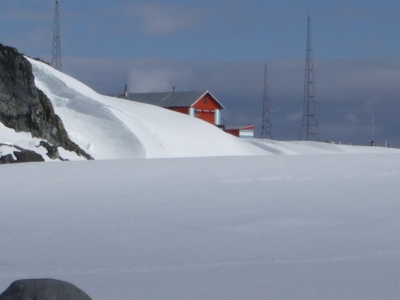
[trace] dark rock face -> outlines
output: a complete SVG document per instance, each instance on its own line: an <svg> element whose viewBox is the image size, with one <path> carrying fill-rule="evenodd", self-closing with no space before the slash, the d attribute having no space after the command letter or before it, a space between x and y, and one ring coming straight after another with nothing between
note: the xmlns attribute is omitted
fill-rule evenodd
<svg viewBox="0 0 400 300"><path fill-rule="evenodd" d="M67 150L72 151L88 159L92 159L92 157L70 140L61 119L55 113L52 104L45 94L35 86L33 73L31 64L14 48L4 46L0 44L0 120L4 125L17 131L30 132L33 137L41 138L46 140L56 147L60 146Z"/></svg>
<svg viewBox="0 0 400 300"><path fill-rule="evenodd" d="M27 279L25 280L19 280L12 283L0 296L0 300L91 300L91 298L84 292L72 284L64 281L49 279Z"/></svg>

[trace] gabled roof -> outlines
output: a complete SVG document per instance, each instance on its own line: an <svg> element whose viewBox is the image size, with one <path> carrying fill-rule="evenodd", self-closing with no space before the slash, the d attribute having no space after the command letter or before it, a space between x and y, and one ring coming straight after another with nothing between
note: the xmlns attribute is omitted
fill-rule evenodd
<svg viewBox="0 0 400 300"><path fill-rule="evenodd" d="M142 93L129 93L127 98L124 94L118 95L116 96L120 98L138 102L155 105L166 108L177 107L190 107L198 101L202 97L208 93L223 109L225 107L212 95L207 91L205 92L164 92Z"/></svg>

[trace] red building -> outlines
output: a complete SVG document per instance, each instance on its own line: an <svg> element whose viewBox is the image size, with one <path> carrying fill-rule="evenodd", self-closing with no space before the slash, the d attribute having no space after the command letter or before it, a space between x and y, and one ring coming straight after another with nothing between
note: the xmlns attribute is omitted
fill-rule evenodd
<svg viewBox="0 0 400 300"><path fill-rule="evenodd" d="M144 93L125 93L125 95L119 95L118 97L138 102L155 105L198 118L215 125L221 125L221 111L225 107L208 91L204 92L166 92Z"/></svg>
<svg viewBox="0 0 400 300"><path fill-rule="evenodd" d="M251 126L239 126L225 127L225 132L226 132L233 135L237 137L244 138L253 138L254 136L254 125L249 125Z"/></svg>
<svg viewBox="0 0 400 300"><path fill-rule="evenodd" d="M221 111L224 107L209 91L203 92L164 92L142 93L128 93L126 87L124 95L117 95L117 97L137 102L149 104L158 106L195 117L217 126L221 128L228 133L241 138L254 138L254 125L237 127L226 127L222 124Z"/></svg>

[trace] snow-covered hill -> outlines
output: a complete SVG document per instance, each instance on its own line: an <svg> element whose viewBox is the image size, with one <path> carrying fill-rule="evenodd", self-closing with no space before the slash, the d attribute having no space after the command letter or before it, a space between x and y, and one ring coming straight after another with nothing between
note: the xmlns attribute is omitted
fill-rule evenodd
<svg viewBox="0 0 400 300"><path fill-rule="evenodd" d="M262 155L267 153L260 149L224 133L218 128L200 120L181 114L157 107L106 96L100 95L83 84L43 63L30 59L35 77L35 83L51 100L56 112L61 118L72 140L97 159L124 158L148 158L173 157L244 155Z"/></svg>
<svg viewBox="0 0 400 300"><path fill-rule="evenodd" d="M27 58L32 65L36 86L44 92L52 102L56 113L61 117L70 138L95 159L151 158L194 157L219 156L245 156L279 154L289 155L298 154L314 154L390 152L399 151L375 147L353 147L320 143L263 141L259 140L245 141L227 134L214 126L200 120L178 113L154 106L138 103L116 98L100 95L82 83L64 74L41 62ZM32 138L28 133L17 133L0 124L0 143L13 144L28 150L33 150L41 154L46 161L50 161L44 148L36 148L40 140ZM74 153L59 148L60 155L64 158L71 160L83 160ZM0 153L4 155L13 152L15 148L5 145L0 145Z"/></svg>

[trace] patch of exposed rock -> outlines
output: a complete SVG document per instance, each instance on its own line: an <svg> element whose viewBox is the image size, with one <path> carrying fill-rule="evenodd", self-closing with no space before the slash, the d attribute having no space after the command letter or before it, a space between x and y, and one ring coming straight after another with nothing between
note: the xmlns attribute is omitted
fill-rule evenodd
<svg viewBox="0 0 400 300"><path fill-rule="evenodd" d="M25 149L16 145L12 145L0 143L0 147L3 146L9 147L16 150L17 151L13 151L13 154L8 154L0 156L0 164L22 163L25 162L43 162L45 161L42 156L34 151Z"/></svg>
<svg viewBox="0 0 400 300"><path fill-rule="evenodd" d="M52 279L25 279L14 281L0 296L0 300L91 300L91 298L83 291L74 285L64 281Z"/></svg>
<svg viewBox="0 0 400 300"><path fill-rule="evenodd" d="M55 160L56 159L60 159L60 156L57 147L54 146L44 141L41 141L37 147L43 146L41 147L43 147L48 151L46 155L51 159ZM62 158L61 160L63 160Z"/></svg>
<svg viewBox="0 0 400 300"><path fill-rule="evenodd" d="M51 102L45 94L35 86L32 67L28 60L14 48L8 47L0 44L0 121L6 126L13 129L18 132L30 132L33 137L43 139L49 142L56 147L60 147L73 152L88 159L94 159L70 139L59 116L55 114L54 109Z"/></svg>
<svg viewBox="0 0 400 300"><path fill-rule="evenodd" d="M3 155L0 150L0 164L6 164L28 162L43 162L45 161L41 154L37 153L34 151L22 148L17 145L0 143L0 148L5 147L9 149L7 152L12 152L12 154L10 153ZM51 145L45 141L41 141L37 147L37 148L42 147L46 149L47 151L46 155L51 159L54 160L69 161L61 157L58 151L57 147Z"/></svg>

